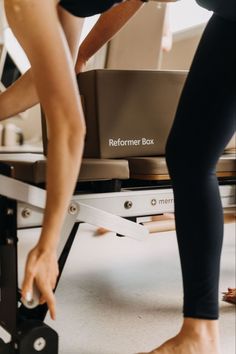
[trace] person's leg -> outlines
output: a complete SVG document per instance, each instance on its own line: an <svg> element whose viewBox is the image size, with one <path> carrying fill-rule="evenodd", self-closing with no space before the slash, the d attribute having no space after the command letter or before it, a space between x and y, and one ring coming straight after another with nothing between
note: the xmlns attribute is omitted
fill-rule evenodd
<svg viewBox="0 0 236 354"><path fill-rule="evenodd" d="M28 57L31 64L32 74L39 98L47 118L47 126L50 133L48 147L46 182L47 194L43 224L39 241L28 256L21 296L25 299L32 296L34 281L43 299L47 301L52 318L55 319L55 298L52 290L56 281L58 270L56 251L67 210L77 182L81 163L86 129L82 106L78 91L73 62L66 39L58 19L55 0L4 0L7 19L12 30Z"/></svg>
<svg viewBox="0 0 236 354"><path fill-rule="evenodd" d="M0 93L0 120L6 119L26 110L39 102L38 96L32 76L31 69L30 69L20 78L4 92ZM76 63L81 32L84 20L71 15L70 13L65 10L60 6L58 6L58 15L63 29L71 52L72 58L74 63Z"/></svg>
<svg viewBox="0 0 236 354"><path fill-rule="evenodd" d="M81 34L83 26L84 20L84 18L75 17L68 12L59 5L58 6L58 13L59 19L65 34L72 57L73 62L76 63L79 47Z"/></svg>
<svg viewBox="0 0 236 354"><path fill-rule="evenodd" d="M218 290L220 261L223 233L223 215L218 183L215 171L216 164L225 147L235 131L236 107L235 91L236 87L236 53L235 49L236 37L236 22L231 22L214 15L208 25L201 41L194 60L180 101L175 120L168 139L166 150L166 156L174 191L176 226L182 269L184 289L184 325L178 335L151 353L206 354L219 354L218 315Z"/></svg>

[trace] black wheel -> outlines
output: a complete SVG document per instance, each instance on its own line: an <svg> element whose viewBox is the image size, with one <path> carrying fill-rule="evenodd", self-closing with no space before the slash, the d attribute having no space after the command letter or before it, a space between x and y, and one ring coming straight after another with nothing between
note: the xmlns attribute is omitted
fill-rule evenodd
<svg viewBox="0 0 236 354"><path fill-rule="evenodd" d="M52 329L40 321L29 320L24 322L20 329L21 333L17 341L19 346L18 349L19 354L58 354L58 336L56 332Z"/></svg>
<svg viewBox="0 0 236 354"><path fill-rule="evenodd" d="M8 350L7 344L0 338L0 354L8 354L9 353Z"/></svg>

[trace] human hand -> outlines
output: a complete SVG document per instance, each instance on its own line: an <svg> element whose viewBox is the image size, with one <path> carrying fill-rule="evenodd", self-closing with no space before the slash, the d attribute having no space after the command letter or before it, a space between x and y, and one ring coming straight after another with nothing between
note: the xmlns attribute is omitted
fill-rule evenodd
<svg viewBox="0 0 236 354"><path fill-rule="evenodd" d="M33 294L33 288L35 284L40 294L40 304L47 303L51 317L54 321L56 317L56 304L55 297L53 291L55 289L59 272L56 250L55 251L49 250L43 250L38 246L37 246L31 250L28 256L25 271L25 275L22 287L22 297L27 301L31 301Z"/></svg>

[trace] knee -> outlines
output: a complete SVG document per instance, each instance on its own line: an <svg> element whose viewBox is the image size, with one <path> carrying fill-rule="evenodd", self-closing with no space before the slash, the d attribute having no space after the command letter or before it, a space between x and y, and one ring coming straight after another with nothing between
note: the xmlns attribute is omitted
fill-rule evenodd
<svg viewBox="0 0 236 354"><path fill-rule="evenodd" d="M173 178L176 174L183 170L184 158L184 151L180 151L183 150L179 141L178 143L178 139L174 139L173 136L169 136L168 140L167 141L165 149L165 153L166 161L170 176Z"/></svg>
<svg viewBox="0 0 236 354"><path fill-rule="evenodd" d="M4 5L6 12L7 17L10 16L14 17L15 20L23 20L22 14L26 11L34 6L34 2L37 0L5 0Z"/></svg>
<svg viewBox="0 0 236 354"><path fill-rule="evenodd" d="M174 179L178 177L182 177L186 178L186 175L192 174L194 175L200 168L201 164L199 163L200 155L199 151L195 147L191 145L189 141L185 140L184 136L180 137L176 137L174 134L170 135L167 141L165 151L166 161L169 173L172 179Z"/></svg>
<svg viewBox="0 0 236 354"><path fill-rule="evenodd" d="M202 179L213 174L215 170L215 165L212 160L207 153L207 151L204 151L200 145L192 143L183 136L182 138L174 138L173 136L168 139L166 146L165 153L168 170L172 180L176 180L180 178L185 180L187 176L191 176L191 180L195 178Z"/></svg>
<svg viewBox="0 0 236 354"><path fill-rule="evenodd" d="M5 0L4 4L5 8L6 8L13 11L17 13L21 10L22 6L24 6L24 2L25 3L30 1L24 0L7 0L7 1Z"/></svg>
<svg viewBox="0 0 236 354"><path fill-rule="evenodd" d="M5 0L4 3L5 10L8 21L10 21L10 25L12 25L12 20L16 21L22 19L22 10L24 6L24 4L28 1L26 0Z"/></svg>

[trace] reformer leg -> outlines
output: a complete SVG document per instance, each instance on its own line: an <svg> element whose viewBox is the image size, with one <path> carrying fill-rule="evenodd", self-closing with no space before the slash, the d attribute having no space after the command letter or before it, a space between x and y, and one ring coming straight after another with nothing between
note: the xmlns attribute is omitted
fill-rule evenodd
<svg viewBox="0 0 236 354"><path fill-rule="evenodd" d="M20 294L18 290L17 253L17 245L18 241L17 237L16 220L16 202L0 196L0 267L1 271L0 278L0 324L11 336L11 342L6 344L2 340L0 343L0 354L32 354L36 353L49 354L58 354L58 336L56 332L41 321L37 320L32 320L27 316L23 316L18 305L20 298Z"/></svg>
<svg viewBox="0 0 236 354"><path fill-rule="evenodd" d="M58 336L56 332L45 324L40 320L32 319L21 311L22 306L19 306L20 297L20 293L18 289L17 249L18 240L17 237L17 204L15 200L0 196L0 324L11 336L11 340L8 344L0 339L0 354L58 354ZM0 172L11 177L12 170L5 165L0 164Z"/></svg>

